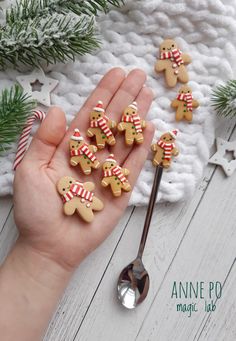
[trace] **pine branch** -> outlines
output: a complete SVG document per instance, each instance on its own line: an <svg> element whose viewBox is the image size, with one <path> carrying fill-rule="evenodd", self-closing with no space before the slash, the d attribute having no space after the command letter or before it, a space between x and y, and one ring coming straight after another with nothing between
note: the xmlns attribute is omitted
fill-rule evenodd
<svg viewBox="0 0 236 341"><path fill-rule="evenodd" d="M226 83L226 85L222 85L217 87L213 92L211 102L212 100L212 105L216 111L219 116L222 116L231 118L235 116L236 116L236 80L231 80Z"/></svg>
<svg viewBox="0 0 236 341"><path fill-rule="evenodd" d="M38 16L45 17L52 14L56 12L63 14L67 14L68 12L72 12L79 16L83 14L90 15L98 15L98 11L102 11L106 14L109 10L109 5L112 5L116 7L120 7L125 2L122 0L18 0L15 6L11 6L11 8L7 11L6 16L8 24L13 24L15 21L32 19Z"/></svg>
<svg viewBox="0 0 236 341"><path fill-rule="evenodd" d="M10 90L8 89L3 90L0 97L0 154L2 154L5 150L9 149L11 143L16 141L17 138L21 132L28 116L32 113L33 110L36 106L36 102L29 98L29 96L23 93L23 89L18 85L14 85Z"/></svg>
<svg viewBox="0 0 236 341"><path fill-rule="evenodd" d="M69 59L74 61L75 55L82 55L91 51L98 47L99 44L94 33L94 19L87 16L83 16L78 20L71 16L54 13L50 18L43 18L39 16L31 20L17 21L13 24L8 25L0 31L0 64L3 68L8 62L14 65L21 63L34 66L38 66L41 60L45 60L49 64L58 62L64 62Z"/></svg>

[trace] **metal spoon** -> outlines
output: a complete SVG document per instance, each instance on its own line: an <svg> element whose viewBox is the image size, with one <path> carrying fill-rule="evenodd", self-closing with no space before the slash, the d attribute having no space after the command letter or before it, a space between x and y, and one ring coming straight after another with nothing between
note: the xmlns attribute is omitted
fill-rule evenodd
<svg viewBox="0 0 236 341"><path fill-rule="evenodd" d="M159 166L156 170L153 185L146 216L142 235L138 252L136 259L123 269L119 277L117 285L118 294L118 298L124 307L131 309L135 308L139 304L146 298L149 288L149 276L144 266L142 261L142 257L147 238L148 233L152 216L157 194L161 180L163 171L163 167Z"/></svg>

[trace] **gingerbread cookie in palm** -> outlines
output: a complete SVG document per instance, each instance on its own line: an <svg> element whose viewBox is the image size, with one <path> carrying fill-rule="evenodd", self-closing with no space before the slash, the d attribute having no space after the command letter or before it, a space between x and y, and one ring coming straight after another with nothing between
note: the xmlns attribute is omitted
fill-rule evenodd
<svg viewBox="0 0 236 341"><path fill-rule="evenodd" d="M146 123L143 119L142 121L139 115L138 116L138 111L137 102L134 102L131 104L124 110L121 121L118 125L118 130L121 132L125 132L125 141L127 145L131 145L134 143L140 144L144 142L143 130L146 126Z"/></svg>
<svg viewBox="0 0 236 341"><path fill-rule="evenodd" d="M189 78L185 64L186 65L191 62L191 58L188 54L182 53L177 44L173 39L167 39L163 41L160 47L160 54L159 59L156 63L155 68L156 72L164 72L167 85L170 87L176 86L177 82L187 83L189 80Z"/></svg>
<svg viewBox="0 0 236 341"><path fill-rule="evenodd" d="M84 140L84 139L81 135L79 129L75 129L73 134L70 138L69 146L70 150L70 164L73 166L81 165L80 166L84 174L88 175L91 174L92 169L96 169L99 168L100 164L95 155L96 150L97 152L97 148L96 146L87 144Z"/></svg>
<svg viewBox="0 0 236 341"><path fill-rule="evenodd" d="M83 183L77 180L70 176L65 176L59 180L57 184L57 190L62 197L63 205L63 210L66 215L71 216L76 212L84 221L89 223L94 220L94 211L101 211L104 206L103 202L97 197L93 191L95 187L94 183L88 182Z"/></svg>
<svg viewBox="0 0 236 341"><path fill-rule="evenodd" d="M199 105L198 101L193 98L192 92L191 88L187 85L183 85L180 89L176 99L172 101L171 106L176 109L176 120L178 121L183 120L192 121L193 117L193 109L198 107Z"/></svg>
<svg viewBox="0 0 236 341"><path fill-rule="evenodd" d="M152 151L155 152L153 160L153 165L156 166L162 165L165 168L169 168L171 164L172 156L176 156L180 153L179 152L175 145L175 141L178 131L174 130L164 133L157 142L151 146Z"/></svg>
<svg viewBox="0 0 236 341"><path fill-rule="evenodd" d="M99 149L103 149L105 147L106 143L111 146L113 146L116 142L116 141L111 129L115 128L116 126L116 122L111 120L105 115L105 111L103 107L103 102L98 100L98 104L93 109L91 113L90 114L90 127L87 131L87 135L90 137L95 137L97 146Z"/></svg>
<svg viewBox="0 0 236 341"><path fill-rule="evenodd" d="M122 192L122 190L126 192L132 191L131 190L131 186L128 181L126 175L127 177L130 173L128 169L120 167L115 159L113 154L110 154L103 164L103 178L101 183L103 187L107 187L110 186L113 194L116 198L117 197L121 196Z"/></svg>

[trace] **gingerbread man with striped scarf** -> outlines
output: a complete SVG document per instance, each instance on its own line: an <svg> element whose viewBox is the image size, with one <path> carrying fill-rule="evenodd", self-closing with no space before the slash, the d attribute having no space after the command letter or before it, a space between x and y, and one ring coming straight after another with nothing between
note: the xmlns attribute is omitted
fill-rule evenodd
<svg viewBox="0 0 236 341"><path fill-rule="evenodd" d="M113 194L116 198L117 197L121 196L122 192L122 190L126 192L132 191L131 190L131 186L128 181L126 177L130 173L128 169L120 167L115 159L113 154L110 154L103 164L103 178L101 183L103 187L107 187L110 186Z"/></svg>
<svg viewBox="0 0 236 341"><path fill-rule="evenodd" d="M97 152L97 148L96 146L87 144L84 140L84 139L81 135L79 129L75 129L73 134L70 139L69 147L70 151L70 163L73 167L74 166L80 165L81 169L85 175L87 175L91 174L92 168L94 169L98 169L100 165L100 164L95 155L96 150Z"/></svg>
<svg viewBox="0 0 236 341"><path fill-rule="evenodd" d="M192 121L193 117L193 109L198 107L199 105L198 101L194 99L193 100L192 92L191 88L187 85L183 85L180 89L178 95L176 99L172 101L171 106L171 107L176 109L176 121L184 120L184 119L188 121Z"/></svg>
<svg viewBox="0 0 236 341"><path fill-rule="evenodd" d="M90 137L94 137L95 135L97 147L102 150L105 147L106 143L111 146L115 145L116 141L114 136L112 132L112 129L116 127L116 122L112 120L111 120L105 115L105 111L103 107L103 102L98 100L98 104L93 109L90 114L90 126L88 130L87 131L87 135Z"/></svg>
<svg viewBox="0 0 236 341"><path fill-rule="evenodd" d="M138 113L138 109L137 104L138 103L134 102L131 104L124 110L121 121L118 125L118 130L121 132L125 131L125 141L127 145L132 145L135 141L135 143L140 144L144 142L143 130L146 126L146 122L139 117Z"/></svg>
<svg viewBox="0 0 236 341"><path fill-rule="evenodd" d="M152 151L155 152L154 158L153 161L153 165L156 166L162 165L165 168L169 168L171 164L172 156L176 156L180 153L179 152L175 145L175 141L178 131L179 130L175 130L164 133L157 142L151 146Z"/></svg>
<svg viewBox="0 0 236 341"><path fill-rule="evenodd" d="M165 76L166 82L169 87L175 87L178 81L185 83L189 82L189 77L185 65L191 63L191 57L187 54L183 53L178 47L175 41L171 39L167 39L163 41L160 47L160 54L159 59L156 64L155 67L156 72L165 72Z"/></svg>
<svg viewBox="0 0 236 341"><path fill-rule="evenodd" d="M86 222L91 223L94 219L94 215L93 211L101 211L104 206L103 202L95 196L94 192L92 192L95 188L94 182L87 182L83 183L74 179L73 177L69 176L65 176L59 180L57 184L57 190L61 196L63 203L63 208L65 215L72 216L76 211L80 217Z"/></svg>

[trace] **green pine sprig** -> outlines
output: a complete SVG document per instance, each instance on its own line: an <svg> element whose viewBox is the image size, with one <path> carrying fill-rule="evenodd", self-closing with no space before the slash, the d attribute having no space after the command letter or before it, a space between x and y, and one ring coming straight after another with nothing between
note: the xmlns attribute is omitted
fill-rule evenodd
<svg viewBox="0 0 236 341"><path fill-rule="evenodd" d="M0 64L2 68L8 63L15 65L21 63L33 66L38 66L43 59L49 64L59 62L64 62L68 60L74 60L75 55L82 55L87 53L98 47L99 43L94 34L94 22L93 18L81 17L79 21L70 16L55 13L48 18L36 17L36 18L23 21L17 21L12 25L7 25L4 30L0 30Z"/></svg>
<svg viewBox="0 0 236 341"><path fill-rule="evenodd" d="M25 20L34 18L38 16L43 17L47 16L56 12L56 13L67 14L68 12L72 12L79 16L83 14L90 15L97 15L101 11L105 13L109 11L110 6L120 7L125 2L122 0L18 0L15 6L11 6L11 8L6 12L6 16L8 24L13 23L18 20Z"/></svg>
<svg viewBox="0 0 236 341"><path fill-rule="evenodd" d="M36 106L36 102L29 97L28 95L24 94L23 90L20 85L16 85L8 89L4 89L0 96L0 155L8 149L9 149L11 143L15 142L22 130L27 118L32 112Z"/></svg>
<svg viewBox="0 0 236 341"><path fill-rule="evenodd" d="M236 116L236 80L231 80L226 83L226 85L221 85L219 86L213 91L211 100L213 108L214 108L219 116L222 116L231 118L235 116Z"/></svg>
<svg viewBox="0 0 236 341"><path fill-rule="evenodd" d="M0 67L3 69L11 64L17 66L21 63L32 66L40 66L43 60L50 64L60 62L65 62L69 60L75 60L76 55L82 55L90 53L99 47L100 43L99 39L96 33L94 16L98 15L100 10L107 14L110 4L118 7L123 4L123 0L17 0L16 4L11 6L6 12L6 22L4 26L0 28Z"/></svg>

